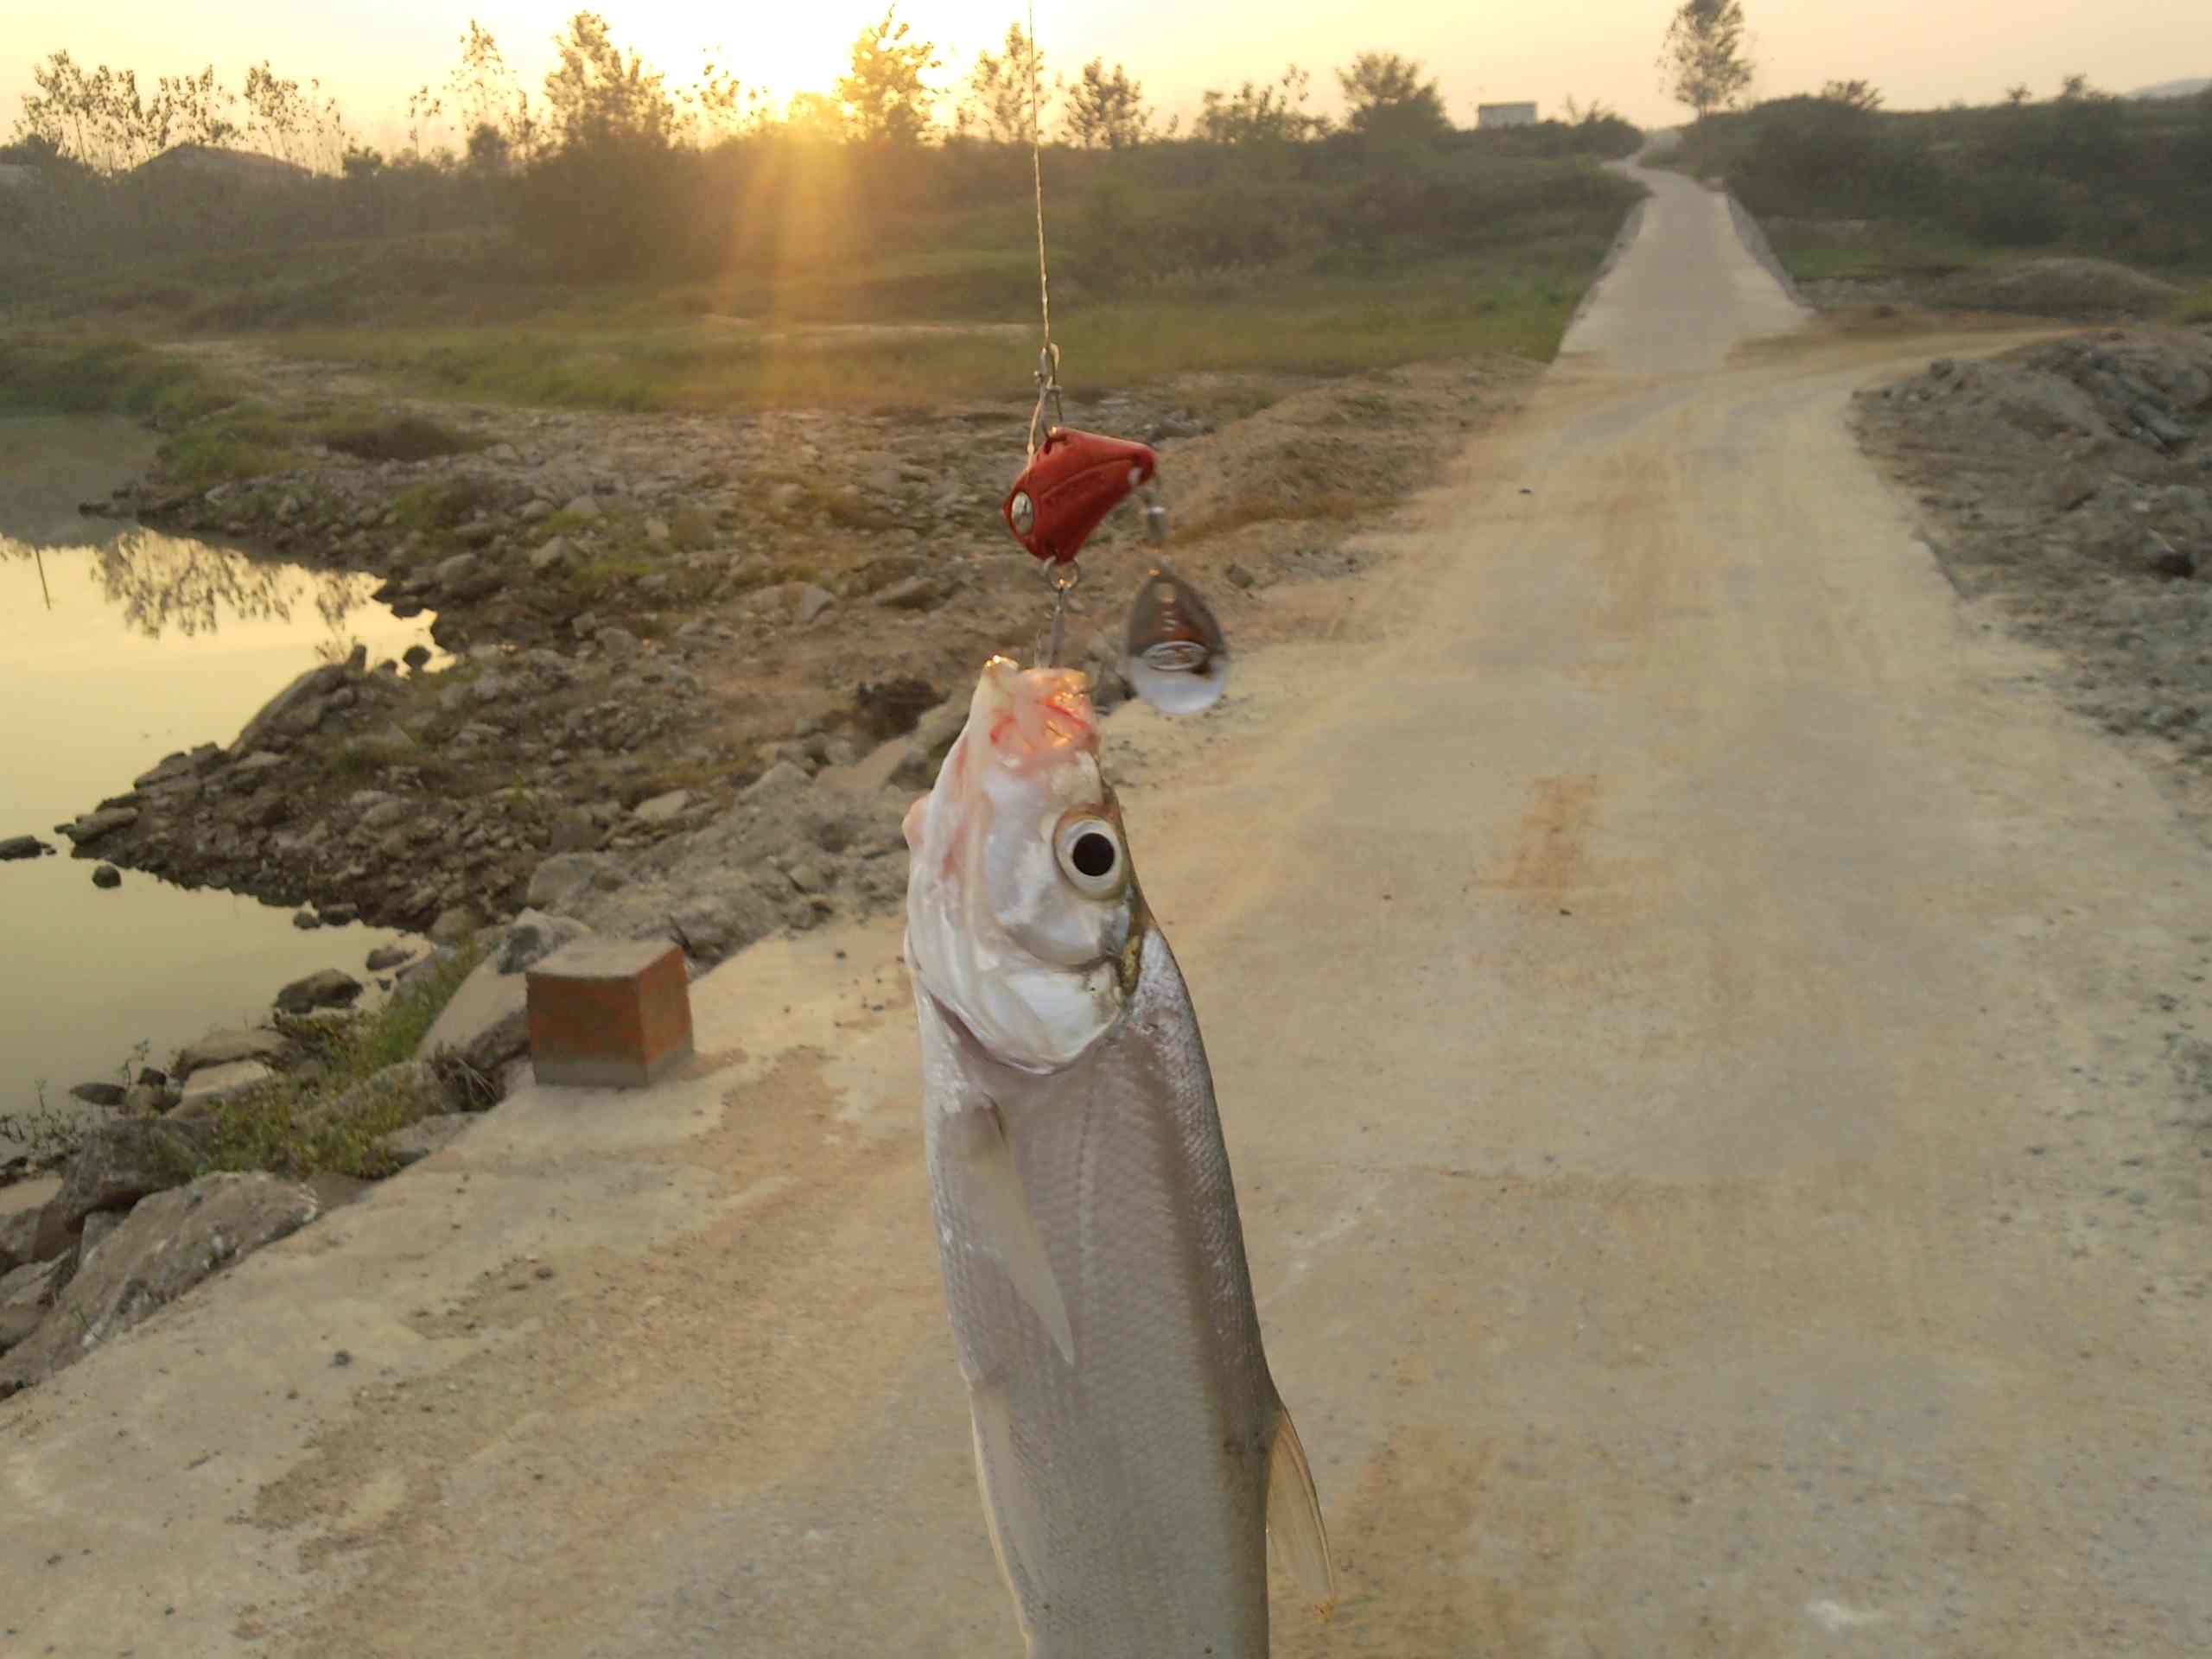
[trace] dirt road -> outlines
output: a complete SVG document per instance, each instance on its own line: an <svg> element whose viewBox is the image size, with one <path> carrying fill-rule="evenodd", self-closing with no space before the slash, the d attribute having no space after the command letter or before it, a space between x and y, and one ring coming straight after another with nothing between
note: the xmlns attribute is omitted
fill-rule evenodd
<svg viewBox="0 0 2212 1659"><path fill-rule="evenodd" d="M1109 723L1138 865L1192 983L1217 1071L1273 1363L1314 1459L1346 1594L1326 1627L1281 1599L1278 1653L1297 1656L2195 1654L2212 1650L2212 1386L2206 1315L2209 1050L2194 1042L2212 922L2202 847L2146 768L2018 679L2034 663L1960 604L1843 429L1847 395L1872 374L2004 342L1745 342L1801 322L1698 186L1662 175L1640 232L1522 419L1443 466L1378 578L1280 591L1314 640L1249 656L1220 715L1177 726L1133 709ZM1019 1652L982 1530L920 1179L912 1031L887 926L756 948L695 987L708 1058L693 1077L627 1102L523 1091L468 1139L0 1412L0 1653L975 1656Z"/></svg>

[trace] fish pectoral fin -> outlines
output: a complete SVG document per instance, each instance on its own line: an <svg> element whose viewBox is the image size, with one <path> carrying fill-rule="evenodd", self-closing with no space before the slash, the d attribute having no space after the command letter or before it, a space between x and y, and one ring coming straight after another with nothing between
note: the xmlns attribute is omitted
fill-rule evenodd
<svg viewBox="0 0 2212 1659"><path fill-rule="evenodd" d="M1071 1322L1039 1227L1030 1206L1004 1120L995 1102L959 1114L964 1167L971 1180L975 1217L1016 1291L1043 1324L1065 1362L1074 1363L1074 1346Z"/></svg>
<svg viewBox="0 0 2212 1659"><path fill-rule="evenodd" d="M1336 1598L1334 1578L1317 1490L1306 1454L1287 1408L1280 1408L1269 1448L1267 1491L1266 1529L1281 1560L1325 1618L1332 1610Z"/></svg>

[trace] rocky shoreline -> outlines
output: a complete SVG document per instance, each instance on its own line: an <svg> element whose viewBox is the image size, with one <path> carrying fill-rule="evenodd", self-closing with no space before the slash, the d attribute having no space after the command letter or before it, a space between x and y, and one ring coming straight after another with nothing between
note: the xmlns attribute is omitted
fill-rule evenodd
<svg viewBox="0 0 2212 1659"><path fill-rule="evenodd" d="M79 856L302 908L302 917L448 933L554 897L674 938L710 962L773 929L896 900L874 868L903 807L881 791L886 767L810 804L817 776L857 779L871 753L906 741L926 711L963 691L982 657L1039 631L1046 608L1034 564L1006 536L996 506L1018 466L1025 410L1010 406L874 414L792 410L719 417L435 409L459 453L373 461L322 448L294 469L186 495L154 477L87 508L183 533L215 533L298 563L370 571L397 612L434 612L431 635L452 660L327 663L299 677L238 734L212 734L58 828ZM1108 397L1072 411L1081 423L1144 437L1162 451L1179 566L1224 599L1249 596L1281 577L1349 570L1344 530L1415 484L1438 426L1470 428L1517 396L1529 370L1466 363L1294 386L1206 376L1144 397ZM1119 613L1146 563L1126 514L1101 531L1070 640L1116 696ZM315 382L289 365L272 397Z"/></svg>

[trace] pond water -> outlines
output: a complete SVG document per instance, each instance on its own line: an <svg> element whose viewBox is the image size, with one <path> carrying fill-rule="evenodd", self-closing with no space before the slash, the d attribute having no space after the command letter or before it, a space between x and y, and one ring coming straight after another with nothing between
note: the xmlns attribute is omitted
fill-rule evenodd
<svg viewBox="0 0 2212 1659"><path fill-rule="evenodd" d="M402 936L387 929L294 927L290 910L212 890L188 891L128 869L115 890L92 885L96 860L76 858L54 828L118 793L165 755L209 741L226 742L296 673L365 643L374 663L428 641L429 614L402 621L367 598L376 579L257 560L237 550L79 515L78 501L101 499L149 461L152 440L128 423L76 418L0 418L0 837L32 834L56 847L55 856L0 862L0 1156L10 1116L35 1105L41 1079L48 1104L64 1105L73 1084L112 1080L142 1039L154 1065L212 1027L257 1021L283 982L331 965L363 978L366 953Z"/></svg>

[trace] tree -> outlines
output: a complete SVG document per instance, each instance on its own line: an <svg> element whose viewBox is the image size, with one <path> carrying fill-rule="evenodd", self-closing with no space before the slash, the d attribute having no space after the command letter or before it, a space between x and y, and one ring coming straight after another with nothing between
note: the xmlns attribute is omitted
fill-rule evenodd
<svg viewBox="0 0 2212 1659"><path fill-rule="evenodd" d="M1744 43L1745 22L1740 0L1684 0L1669 25L1659 61L1668 79L1672 97L1692 108L1700 120L1713 111L1732 106L1751 86L1754 72Z"/></svg>
<svg viewBox="0 0 2212 1659"><path fill-rule="evenodd" d="M1392 53L1362 53L1349 67L1337 71L1338 83L1349 106L1346 124L1352 132L1376 138L1404 138L1431 141L1446 137L1452 130L1437 82L1421 83L1420 65Z"/></svg>
<svg viewBox="0 0 2212 1659"><path fill-rule="evenodd" d="M1202 109L1193 128L1197 137L1207 142L1232 145L1258 143L1297 143L1326 131L1327 118L1305 113L1310 76L1293 63L1275 84L1261 87L1248 80L1233 97L1211 88L1203 94Z"/></svg>
<svg viewBox="0 0 2212 1659"><path fill-rule="evenodd" d="M2005 96L2007 105L2017 108L2025 105L2032 97L2031 88L2023 82L2006 88Z"/></svg>
<svg viewBox="0 0 2212 1659"><path fill-rule="evenodd" d="M1141 84L1131 79L1118 62L1109 73L1101 59L1096 58L1084 67L1079 79L1067 89L1063 128L1069 141L1081 148L1119 149L1135 147L1153 135L1151 112L1143 106Z"/></svg>
<svg viewBox="0 0 2212 1659"><path fill-rule="evenodd" d="M925 82L927 73L941 67L933 42L909 40L910 25L896 21L894 3L879 22L864 29L851 47L850 73L841 79L839 90L855 137L863 142L912 145L919 141L927 129L937 92Z"/></svg>
<svg viewBox="0 0 2212 1659"><path fill-rule="evenodd" d="M973 125L988 139L999 143L1027 143L1033 132L1033 86L1035 102L1035 130L1042 136L1045 112L1053 94L1042 80L1044 56L1018 22L1007 26L1002 56L980 51L969 76L968 92L961 110L963 127Z"/></svg>
<svg viewBox="0 0 2212 1659"><path fill-rule="evenodd" d="M675 104L664 88L663 73L650 69L634 51L626 55L613 41L606 19L593 12L576 13L566 34L554 39L559 62L543 83L549 128L559 145L571 150L615 147L664 149L671 147L678 122Z"/></svg>
<svg viewBox="0 0 2212 1659"><path fill-rule="evenodd" d="M1862 79L1831 79L1826 83L1819 95L1823 100L1840 105L1852 109L1870 112L1878 109L1883 102L1883 95L1871 83Z"/></svg>

